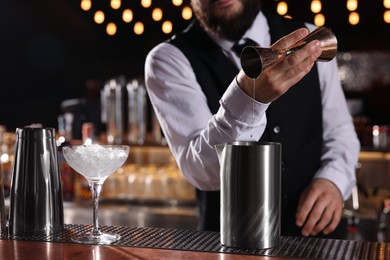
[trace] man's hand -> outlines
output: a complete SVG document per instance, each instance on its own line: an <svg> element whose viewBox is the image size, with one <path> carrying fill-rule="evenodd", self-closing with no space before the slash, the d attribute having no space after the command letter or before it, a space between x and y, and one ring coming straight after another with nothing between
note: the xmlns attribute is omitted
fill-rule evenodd
<svg viewBox="0 0 390 260"><path fill-rule="evenodd" d="M342 196L339 190L331 181L323 179L314 179L308 187L304 191L300 198L297 210L296 221L297 226L302 227L303 225L302 235L306 236L310 235L314 236L321 232L326 235L332 232L336 228L340 221L343 207L343 203Z"/></svg>
<svg viewBox="0 0 390 260"><path fill-rule="evenodd" d="M255 99L260 102L264 103L268 103L273 101L288 91L288 89L294 85L304 77L312 68L315 62L322 52L319 41L316 40L309 43L298 51L296 51L287 57L266 69L255 82ZM301 28L282 38L273 45L272 48L277 49L286 49L301 39L308 35L308 30L305 28ZM245 75L244 71L240 69L237 79L238 84L245 93L252 97L254 93L253 94L254 81Z"/></svg>

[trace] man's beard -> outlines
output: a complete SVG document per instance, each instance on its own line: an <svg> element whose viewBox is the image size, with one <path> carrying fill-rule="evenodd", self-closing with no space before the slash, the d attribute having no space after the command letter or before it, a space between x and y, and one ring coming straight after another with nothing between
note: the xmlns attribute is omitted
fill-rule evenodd
<svg viewBox="0 0 390 260"><path fill-rule="evenodd" d="M207 7L203 10L193 2L192 6L195 14L203 27L207 30L217 35L222 38L225 38L229 40L236 41L240 40L244 33L249 29L261 8L261 0L244 0L243 7L242 11L228 18L222 17L217 17L213 15Z"/></svg>

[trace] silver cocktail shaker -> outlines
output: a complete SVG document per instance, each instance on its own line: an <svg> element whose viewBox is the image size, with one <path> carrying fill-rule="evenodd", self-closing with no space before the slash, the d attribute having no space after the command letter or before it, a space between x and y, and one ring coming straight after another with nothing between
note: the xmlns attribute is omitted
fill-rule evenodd
<svg viewBox="0 0 390 260"><path fill-rule="evenodd" d="M55 130L52 128L30 127L25 127L16 129L16 139L11 188L10 201L9 234L18 236L29 235L50 235L55 234L63 230L64 219L63 212L62 186L58 164L56 143L55 142Z"/></svg>
<svg viewBox="0 0 390 260"><path fill-rule="evenodd" d="M220 163L221 193L221 243L226 246L233 247L260 249L270 248L278 245L280 238L280 226L281 158L281 143L257 142L232 142L234 143L216 145L216 148Z"/></svg>

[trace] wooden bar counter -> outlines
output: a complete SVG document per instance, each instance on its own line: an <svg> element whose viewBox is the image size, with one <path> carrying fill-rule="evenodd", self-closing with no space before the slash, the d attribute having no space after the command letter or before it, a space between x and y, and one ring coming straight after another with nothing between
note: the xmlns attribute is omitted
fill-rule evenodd
<svg viewBox="0 0 390 260"><path fill-rule="evenodd" d="M220 244L219 232L203 232L192 230L186 230L162 228L149 228L114 226L103 226L101 231L110 232L115 232L121 235L121 239L113 245L106 246L100 245L85 245L73 243L70 238L75 235L90 231L91 225L64 225L64 230L58 234L50 236L38 236L10 237L2 234L0 241L0 259L21 259L38 260L55 259L80 259L85 260L94 259L176 259L227 259L231 260L242 259L246 260L255 259L384 259L390 259L390 244L361 241L339 240L299 237L281 237L279 246L273 248L259 250L251 249L229 248Z"/></svg>
<svg viewBox="0 0 390 260"><path fill-rule="evenodd" d="M113 246L84 245L69 243L59 243L10 240L0 240L0 259L52 260L59 259L80 259L87 260L91 259L95 260L104 259L145 259L149 260L158 259L205 259L236 260L243 259L247 260L258 259L285 259L287 258L260 256L256 256L235 254L213 253L205 252L187 251L163 249L145 248L138 248Z"/></svg>

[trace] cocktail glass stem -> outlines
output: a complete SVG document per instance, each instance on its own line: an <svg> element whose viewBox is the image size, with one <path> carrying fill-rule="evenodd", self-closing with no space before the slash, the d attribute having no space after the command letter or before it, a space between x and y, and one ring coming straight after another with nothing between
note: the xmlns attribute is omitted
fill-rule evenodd
<svg viewBox="0 0 390 260"><path fill-rule="evenodd" d="M89 184L92 195L93 203L93 227L91 232L93 236L99 236L101 233L99 229L98 209L99 205L99 199L100 193L102 189L102 184L101 182L97 182L91 181Z"/></svg>

